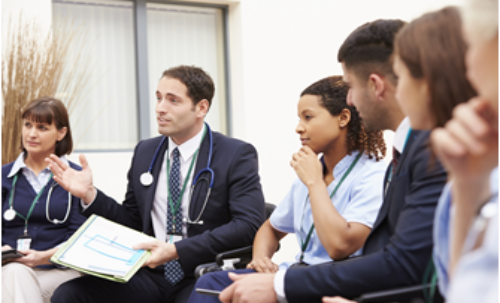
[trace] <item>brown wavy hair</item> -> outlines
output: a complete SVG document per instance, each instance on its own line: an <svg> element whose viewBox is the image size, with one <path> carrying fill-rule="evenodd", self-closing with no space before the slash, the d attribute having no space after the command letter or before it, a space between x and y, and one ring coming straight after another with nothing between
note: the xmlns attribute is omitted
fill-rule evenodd
<svg viewBox="0 0 500 303"><path fill-rule="evenodd" d="M447 7L438 11L426 14L408 24L397 34L395 42L395 52L407 67L414 78L426 80L429 89L431 113L433 121L437 127L443 127L452 116L452 109L460 103L465 102L476 95L476 93L466 77L465 55L467 47L461 33L461 18L458 10L453 7Z"/></svg>
<svg viewBox="0 0 500 303"><path fill-rule="evenodd" d="M332 116L339 116L344 109L348 109L351 114L351 118L348 124L347 138L346 143L347 153L350 154L354 151L367 154L371 160L374 156L377 161L385 156L386 152L386 147L382 131L378 131L366 132L363 126L362 121L356 108L347 104L347 96L349 88L342 79L342 76L332 76L319 80L308 87L301 93L301 97L305 95L312 95L320 97L320 105L326 108Z"/></svg>

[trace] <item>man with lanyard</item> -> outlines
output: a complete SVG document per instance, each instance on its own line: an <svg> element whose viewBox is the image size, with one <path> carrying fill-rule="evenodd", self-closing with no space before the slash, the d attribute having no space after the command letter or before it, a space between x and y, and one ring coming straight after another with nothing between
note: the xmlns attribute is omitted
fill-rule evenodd
<svg viewBox="0 0 500 303"><path fill-rule="evenodd" d="M404 148L399 157L398 150L394 151L394 158L386 173L385 184L390 183L385 189L385 197L377 219L365 243L362 256L349 260L304 267L292 268L272 274L241 276L231 276L236 282L222 292L220 298L222 302L320 302L324 296L340 296L348 298L354 298L368 292L418 284L422 283L424 271L431 257L432 245L432 230L435 207L447 178L446 173L436 160L433 166L428 165L431 154L428 144L429 131L408 131L407 122L403 122L404 116L395 98L396 79L392 70L393 40L398 30L405 24L402 20L379 20L359 26L345 41L338 52L338 59L342 64L345 82L350 86L348 102L356 106L367 130L396 130L395 145L396 149Z"/></svg>
<svg viewBox="0 0 500 303"><path fill-rule="evenodd" d="M165 71L158 84L156 112L159 131L163 136L141 141L136 147L128 175L128 186L124 203L120 205L93 186L91 172L84 156L79 156L83 169L81 173L71 169L51 156L50 167L56 180L74 195L82 198L82 213L87 216L96 214L157 237L157 241L141 244L137 248L150 249L153 254L142 269L125 285L89 276L73 280L57 289L51 302L186 302L195 283L194 270L197 265L213 261L217 253L251 244L257 230L264 220L264 201L258 173L257 153L252 145L211 131L204 119L214 94L214 85L209 75L199 68L188 66L178 66Z"/></svg>

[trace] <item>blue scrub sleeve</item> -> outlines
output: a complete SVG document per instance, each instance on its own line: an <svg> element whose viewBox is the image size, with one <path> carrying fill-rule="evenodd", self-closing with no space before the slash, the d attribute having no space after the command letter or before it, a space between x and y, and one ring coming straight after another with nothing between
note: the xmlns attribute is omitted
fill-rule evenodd
<svg viewBox="0 0 500 303"><path fill-rule="evenodd" d="M270 222L273 227L278 230L282 232L291 233L295 233L294 226L294 208L293 197L294 189L297 184L295 181L290 190L280 204L278 204L276 208L273 212L270 218Z"/></svg>

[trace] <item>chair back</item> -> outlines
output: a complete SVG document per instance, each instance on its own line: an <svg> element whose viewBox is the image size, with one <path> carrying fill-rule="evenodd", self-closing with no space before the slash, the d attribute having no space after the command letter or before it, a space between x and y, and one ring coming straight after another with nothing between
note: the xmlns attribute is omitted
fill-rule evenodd
<svg viewBox="0 0 500 303"><path fill-rule="evenodd" d="M271 203L267 203L266 201L265 207L266 215L266 219L269 219L273 211L275 210L276 207L277 206Z"/></svg>

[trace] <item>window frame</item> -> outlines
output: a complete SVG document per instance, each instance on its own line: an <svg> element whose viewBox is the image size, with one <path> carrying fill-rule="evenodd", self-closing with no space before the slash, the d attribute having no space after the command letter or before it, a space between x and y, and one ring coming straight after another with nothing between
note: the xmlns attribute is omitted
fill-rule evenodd
<svg viewBox="0 0 500 303"><path fill-rule="evenodd" d="M149 104L150 100L149 95L148 63L147 28L147 3L169 4L186 6L203 7L217 8L222 10L224 63L225 87L225 114L226 136L232 136L231 97L230 80L228 30L228 5L177 1L159 0L134 0L134 31L136 51L136 72L138 109L139 133L139 141L150 137L150 111Z"/></svg>
<svg viewBox="0 0 500 303"><path fill-rule="evenodd" d="M225 130L224 134L230 137L233 135L232 118L232 106L230 74L230 68L228 22L229 9L228 5L164 0L132 0L133 4L133 29L135 53L135 59L134 66L136 75L136 97L137 127L137 134L138 141L151 138L150 123L150 117L151 113L150 102L151 92L149 92L149 79L147 27L147 3L167 4L196 7L204 7L222 9L222 31L223 43L222 48L224 52L223 57L225 89L225 106L224 116L220 119L224 119ZM73 151L76 153L119 152L129 152L134 150L125 148L123 149L77 149Z"/></svg>

